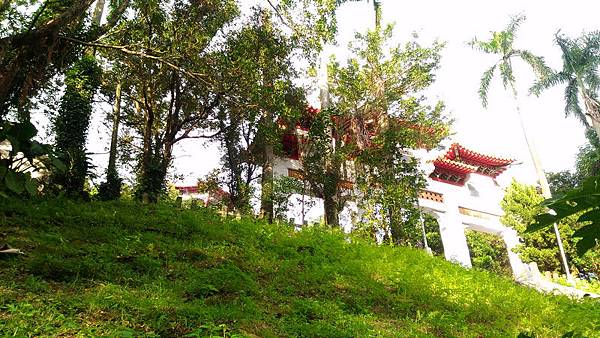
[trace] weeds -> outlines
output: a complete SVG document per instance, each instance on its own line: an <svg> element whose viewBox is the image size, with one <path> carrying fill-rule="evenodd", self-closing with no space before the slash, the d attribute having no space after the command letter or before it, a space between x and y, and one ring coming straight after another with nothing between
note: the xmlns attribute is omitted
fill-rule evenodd
<svg viewBox="0 0 600 338"><path fill-rule="evenodd" d="M128 202L97 202L82 204L65 200L24 202L7 200L0 208L0 231L3 241L26 252L25 256L0 260L0 336L30 336L199 337L290 336L307 337L426 336L449 337L515 337L522 331L541 337L561 336L570 330L594 338L600 330L600 304L593 300L572 301L565 297L547 296L517 285L510 279L479 271L469 271L414 249L377 246L354 239L350 243L342 232L318 228L308 228L298 232L284 225L267 225L251 219L223 220L209 209L179 210L162 205L144 206Z"/></svg>

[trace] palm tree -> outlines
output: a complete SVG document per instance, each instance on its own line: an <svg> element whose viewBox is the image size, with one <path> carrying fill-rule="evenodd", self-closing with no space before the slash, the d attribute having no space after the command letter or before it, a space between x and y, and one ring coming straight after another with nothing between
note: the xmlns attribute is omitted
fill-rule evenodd
<svg viewBox="0 0 600 338"><path fill-rule="evenodd" d="M373 0L373 5L375 13L375 21L376 29L379 30L381 26L381 16L382 12L381 5L381 0Z"/></svg>
<svg viewBox="0 0 600 338"><path fill-rule="evenodd" d="M543 57L537 56L526 50L514 49L513 44L518 28L526 18L524 15L519 15L512 18L511 21L505 30L498 32L492 32L492 38L487 41L481 41L476 38L469 43L473 49L479 50L487 54L492 54L500 57L497 62L484 72L480 82L479 95L483 106L487 107L487 101L489 85L497 69L505 89L509 89L514 98L517 112L524 137L530 153L531 158L535 168L538 180L541 186L543 197L548 198L552 197L547 179L541 165L541 162L530 136L522 116L519 103L518 94L515 84L516 81L513 70L513 60L521 60L528 64L537 75L542 77L552 71L545 64ZM561 258L565 272L569 280L571 279L568 265L562 244L561 237L557 225L554 223L554 230L556 235Z"/></svg>
<svg viewBox="0 0 600 338"><path fill-rule="evenodd" d="M561 84L566 84L565 91L565 115L575 115L587 128L593 127L600 138L600 103L598 99L597 92L600 87L600 77L598 73L598 67L600 63L600 58L598 54L600 43L600 32L586 34L577 39L571 39L557 33L555 39L562 52L563 68L558 72L550 70L542 74L539 79L529 91L538 96L545 89ZM582 97L585 109L581 109L580 99ZM592 122L590 127L588 119Z"/></svg>

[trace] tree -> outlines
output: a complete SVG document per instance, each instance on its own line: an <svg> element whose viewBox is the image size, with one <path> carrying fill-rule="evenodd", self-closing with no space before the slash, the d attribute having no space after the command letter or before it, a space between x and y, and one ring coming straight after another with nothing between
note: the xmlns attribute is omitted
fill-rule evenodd
<svg viewBox="0 0 600 338"><path fill-rule="evenodd" d="M448 132L443 113L443 105L439 103L433 107L427 105L421 91L429 86L434 80L434 70L438 67L440 44L425 49L414 42L389 48L387 41L391 38L392 26L382 30L375 30L359 36L351 48L353 55L344 65L334 61L329 65L329 78L330 108L319 112L314 116L307 140L310 144L302 159L308 181L313 192L324 199L327 224L337 225L339 211L343 209L346 201L357 196L351 196L352 189L348 190L347 181L353 181L365 188L370 187L367 196L378 197L377 203L384 205L387 215L386 222L390 221L398 229L404 221L400 204L416 208L415 198L420 176L416 168L416 163L406 156L407 149L436 145Z"/></svg>
<svg viewBox="0 0 600 338"><path fill-rule="evenodd" d="M579 149L576 162L576 174L578 181L578 185L580 184L588 178L592 176L596 176L600 175L600 140L592 129L588 129L586 135L588 143ZM576 187L574 185L570 188Z"/></svg>
<svg viewBox="0 0 600 338"><path fill-rule="evenodd" d="M68 196L84 196L84 185L89 169L89 165L86 150L87 132L89 128L92 112L92 103L96 90L100 85L101 71L92 52L88 48L80 59L75 62L71 70L67 73L66 78L67 87L63 96L58 114L54 118L55 143L56 149L60 152L63 162L68 163L68 170L64 172L58 172L53 175L53 181L64 189ZM105 2L101 0L96 2L96 6L92 20L92 28L99 28Z"/></svg>
<svg viewBox="0 0 600 338"><path fill-rule="evenodd" d="M588 143L580 148L576 158L575 172L567 171L563 171L555 173L548 173L549 184L553 194L563 194L579 186L589 178L600 174L600 142L594 130L589 128L586 133Z"/></svg>
<svg viewBox="0 0 600 338"><path fill-rule="evenodd" d="M512 275L509 259L503 239L499 236L480 232L472 230L466 230L465 233L471 257L472 266L475 268L482 269L498 274L503 275L510 278Z"/></svg>
<svg viewBox="0 0 600 338"><path fill-rule="evenodd" d="M535 216L543 211L543 207L540 205L544 198L533 186L529 186L513 181L506 191L506 193L501 203L502 208L505 214L500 220L503 224L516 230L519 235L523 240L522 244L517 247L517 251L524 262L536 262L542 271L559 271L561 268L560 254L558 249L555 244L555 237L551 229L547 229L536 233L530 233L526 232L527 227L534 222ZM576 254L570 245L569 236L573 231L571 228L572 223L560 223L559 226L562 234L564 234L565 248L570 257L576 257Z"/></svg>
<svg viewBox="0 0 600 338"><path fill-rule="evenodd" d="M479 95L483 106L487 107L487 98L489 85L497 69L503 84L504 88L510 90L515 102L516 109L520 122L523 134L530 153L531 159L534 165L539 183L542 190L542 194L549 199L552 195L538 155L524 121L521 113L518 95L515 85L516 81L513 70L512 63L516 59L524 61L539 77L550 72L549 68L546 66L543 58L535 55L529 51L514 48L513 45L516 35L516 31L526 18L522 14L512 18L511 21L505 30L498 32L492 32L492 36L490 40L486 41L481 41L476 38L470 42L471 47L482 52L499 56L500 58L497 62L484 72L480 84ZM560 235L558 228L554 227L559 249L560 250L565 272L569 277L569 270Z"/></svg>
<svg viewBox="0 0 600 338"><path fill-rule="evenodd" d="M223 0L200 4L177 0L171 5L159 2L134 2L135 16L124 22L120 35L113 35L115 40L123 43L117 48L110 42L101 44L104 48L113 49L127 68L127 92L123 99L127 105L124 122L136 138L133 144L137 157L137 182L136 193L139 198L146 196L153 202L164 191L166 175L173 159L173 147L183 139L207 137L199 131L211 125L210 118L215 116L216 109L228 84L217 82L217 61L222 55L217 35L237 16L238 10L233 1Z"/></svg>
<svg viewBox="0 0 600 338"><path fill-rule="evenodd" d="M221 161L223 165L222 177L228 188L232 205L239 211L250 212L251 208L250 201L253 183L262 177L261 208L271 221L273 214L272 196L273 162L281 135L280 129L276 122L280 121L293 110L303 109L305 101L303 92L292 83L296 73L291 61L293 47L284 34L273 26L270 12L256 7L247 20L243 22L240 29L230 32L224 41L221 54L214 61L216 69L213 80L222 87L221 99L215 107L215 113L208 127L214 129L214 141L219 142L223 150Z"/></svg>
<svg viewBox="0 0 600 338"><path fill-rule="evenodd" d="M120 198L122 181L117 170L117 149L119 134L119 128L121 121L121 111L122 89L123 81L118 77L114 90L114 99L112 114L112 126L111 139L109 151L109 158L106 173L106 181L100 184L99 189L99 197L103 200L112 200Z"/></svg>
<svg viewBox="0 0 600 338"><path fill-rule="evenodd" d="M585 127L590 128L589 118L596 133L600 138L600 103L597 92L600 87L600 78L597 72L600 61L600 33L594 32L582 36L576 39L571 39L557 33L554 40L562 52L563 68L559 72L548 69L541 73L539 79L529 91L539 96L543 90L562 84L566 84L564 97L565 101L565 116L574 115ZM585 109L581 108L579 97L583 99Z"/></svg>
<svg viewBox="0 0 600 338"><path fill-rule="evenodd" d="M561 194L573 188L579 183L578 176L567 170L557 172L550 172L546 174L548 178L550 188L553 195Z"/></svg>
<svg viewBox="0 0 600 338"><path fill-rule="evenodd" d="M85 55L68 70L65 76L66 89L60 104L58 113L54 120L55 147L61 159L67 166L67 171L52 173L52 183L59 186L69 197L85 197L84 186L90 165L87 157L86 148L87 134L89 127L92 110L92 100L101 80L101 70L93 56Z"/></svg>

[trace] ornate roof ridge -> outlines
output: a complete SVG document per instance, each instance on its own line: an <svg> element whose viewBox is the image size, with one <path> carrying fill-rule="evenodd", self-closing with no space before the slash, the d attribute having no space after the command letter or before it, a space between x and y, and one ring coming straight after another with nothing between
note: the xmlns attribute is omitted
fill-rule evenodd
<svg viewBox="0 0 600 338"><path fill-rule="evenodd" d="M457 155L461 158L466 158L474 162L477 162L487 166L506 166L516 161L515 159L484 154L479 152L474 151L456 142L451 145L449 149L444 156L445 157L454 160Z"/></svg>

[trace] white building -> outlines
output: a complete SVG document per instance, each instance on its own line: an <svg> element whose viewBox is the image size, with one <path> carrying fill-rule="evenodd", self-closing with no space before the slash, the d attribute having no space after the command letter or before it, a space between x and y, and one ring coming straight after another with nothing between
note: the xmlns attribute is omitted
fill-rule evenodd
<svg viewBox="0 0 600 338"><path fill-rule="evenodd" d="M421 192L419 200L420 208L437 219L446 259L460 264L466 267L471 267L471 260L465 233L468 229L500 236L504 240L515 279L527 279L531 271L512 250L519 242L519 238L515 230L501 224L500 219L503 213L499 203L505 194L496 181L496 177L506 170L515 161L486 155L465 148L458 144L452 144L446 152L441 154L424 150L414 150L412 155L420 159L423 170L427 176L427 188ZM284 137L284 146L290 157L277 159L274 168L275 175L297 177L303 173L298 140L291 140L289 134ZM299 205L289 210L287 216L297 224L318 222L324 214L322 201L314 197L291 196L297 201L311 199L315 206L301 213ZM340 223L347 230L351 228L352 214L358 211L355 203L348 203L340 215ZM305 132L298 125L296 135L300 135Z"/></svg>

